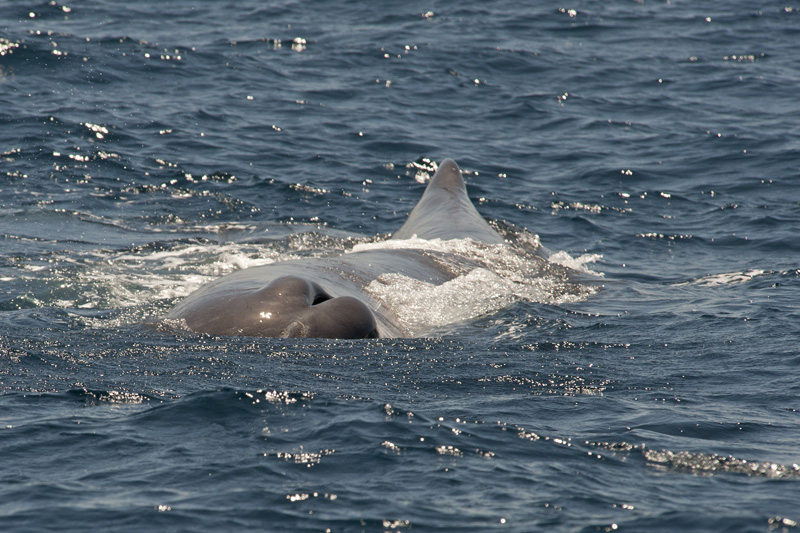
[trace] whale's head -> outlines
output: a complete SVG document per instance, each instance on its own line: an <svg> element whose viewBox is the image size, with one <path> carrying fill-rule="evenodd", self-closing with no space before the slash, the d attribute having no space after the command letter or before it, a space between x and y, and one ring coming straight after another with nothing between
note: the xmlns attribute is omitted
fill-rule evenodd
<svg viewBox="0 0 800 533"><path fill-rule="evenodd" d="M241 292L233 292L226 297L224 305L203 306L201 302L196 302L186 310L180 311L177 307L171 314L175 318L183 319L190 330L218 335L273 337L309 337L353 339L378 337L376 319L367 305L359 299L348 296L333 297L315 282L299 276L286 276L275 279L260 289Z"/></svg>

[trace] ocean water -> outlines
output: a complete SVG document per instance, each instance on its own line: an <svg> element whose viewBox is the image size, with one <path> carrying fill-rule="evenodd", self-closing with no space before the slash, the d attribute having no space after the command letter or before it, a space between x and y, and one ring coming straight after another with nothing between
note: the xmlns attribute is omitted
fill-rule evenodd
<svg viewBox="0 0 800 533"><path fill-rule="evenodd" d="M0 1L0 528L4 531L99 530L220 531L797 531L800 518L800 115L800 6L787 2L588 1L552 2L344 2L34 1ZM357 341L226 338L167 331L153 325L180 299L218 276L251 266L378 245L402 224L436 165L448 156L460 163L474 205L512 240L541 243L552 261L577 269L591 291L571 299L552 298L546 290L440 321L427 337ZM492 284L464 283L478 301L492 301Z"/></svg>

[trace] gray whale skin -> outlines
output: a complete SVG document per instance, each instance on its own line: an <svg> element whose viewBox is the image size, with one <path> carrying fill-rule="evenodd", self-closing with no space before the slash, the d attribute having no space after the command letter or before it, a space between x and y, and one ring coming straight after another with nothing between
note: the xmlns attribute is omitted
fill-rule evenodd
<svg viewBox="0 0 800 533"><path fill-rule="evenodd" d="M381 274L395 273L438 285L457 277L454 271L440 259L420 248L366 250L344 254L340 257L302 259L249 268L224 276L197 290L175 306L165 318L193 332L227 336L343 338L347 339L407 336L394 312L370 297L363 289ZM444 159L431 179L423 195L404 224L391 238L396 240L413 238L450 240L467 238L489 244L500 244L505 241L479 214L469 199L460 169L452 159Z"/></svg>

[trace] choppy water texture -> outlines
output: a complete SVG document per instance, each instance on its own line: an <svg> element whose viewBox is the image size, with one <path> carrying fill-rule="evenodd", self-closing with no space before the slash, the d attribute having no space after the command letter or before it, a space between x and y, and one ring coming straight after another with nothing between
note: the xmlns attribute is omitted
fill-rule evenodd
<svg viewBox="0 0 800 533"><path fill-rule="evenodd" d="M518 2L160 2L135 2L0 1L0 526L4 531L100 529L182 531L256 530L283 531L795 531L800 517L799 283L800 7L787 3L653 1L544 3L525 8ZM421 194L433 160L458 160L479 211L505 228L528 228L558 260L602 274L600 291L575 301L520 300L500 310L438 328L430 338L358 341L278 340L181 335L144 326L200 285L230 271L266 262L334 253L381 239L398 228ZM484 285L472 285L477 297L492 299Z"/></svg>

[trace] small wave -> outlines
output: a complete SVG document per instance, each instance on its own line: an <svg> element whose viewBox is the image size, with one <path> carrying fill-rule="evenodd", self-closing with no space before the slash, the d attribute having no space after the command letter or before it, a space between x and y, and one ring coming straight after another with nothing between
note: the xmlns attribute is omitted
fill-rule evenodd
<svg viewBox="0 0 800 533"><path fill-rule="evenodd" d="M597 262L604 257L600 254L583 254L576 258L564 251L559 251L554 253L548 258L551 263L557 264L576 271L595 276L604 277L603 273L597 272L589 269L587 265Z"/></svg>
<svg viewBox="0 0 800 533"><path fill-rule="evenodd" d="M712 475L720 473L735 473L755 477L777 478L800 477L800 466L796 464L784 465L767 461L752 461L741 459L731 456L722 456L715 454L694 453L685 451L679 452L674 452L663 450L653 450L643 449L642 453L645 459L652 465L661 468L687 472L698 475Z"/></svg>
<svg viewBox="0 0 800 533"><path fill-rule="evenodd" d="M757 277L768 274L767 271L760 269L751 269L751 270L709 275L686 282L677 283L676 286L689 285L712 287L726 285L738 285L748 282Z"/></svg>
<svg viewBox="0 0 800 533"><path fill-rule="evenodd" d="M136 405L146 403L152 399L148 396L135 392L116 390L91 390L83 389L70 391L71 394L83 400L87 405L106 404L125 404Z"/></svg>
<svg viewBox="0 0 800 533"><path fill-rule="evenodd" d="M659 469L690 473L695 475L708 476L726 473L741 474L752 477L777 478L800 478L800 465L796 464L786 465L768 461L757 461L742 459L730 455L726 456L699 452L659 450L649 449L643 444L596 442L586 441L587 445L603 448L612 452L622 453L639 452L649 465Z"/></svg>
<svg viewBox="0 0 800 533"><path fill-rule="evenodd" d="M303 392L280 391L273 389L269 390L265 389L259 389L254 392L238 392L237 395L250 399L254 405L260 403L263 399L266 403L275 404L282 404L289 405L301 402L309 401L316 397L314 393L309 391Z"/></svg>
<svg viewBox="0 0 800 533"><path fill-rule="evenodd" d="M91 389L84 387L78 387L69 389L63 392L30 393L26 393L24 397L37 400L56 401L76 401L86 406L109 405L138 405L148 403L158 398L142 393L123 390L113 390Z"/></svg>

